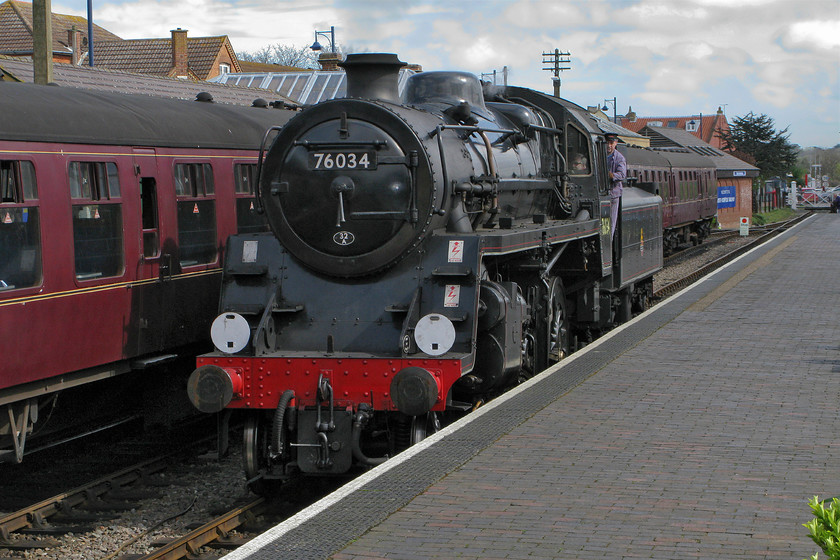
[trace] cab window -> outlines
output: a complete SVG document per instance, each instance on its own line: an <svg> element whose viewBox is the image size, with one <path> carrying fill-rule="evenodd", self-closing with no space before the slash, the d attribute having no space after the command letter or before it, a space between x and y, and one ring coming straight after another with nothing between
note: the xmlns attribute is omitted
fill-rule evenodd
<svg viewBox="0 0 840 560"><path fill-rule="evenodd" d="M111 277L121 275L124 269L122 212L121 194L117 166L111 162L70 162L68 171L72 203L74 241L75 269L76 279L89 280L101 277Z"/></svg>
<svg viewBox="0 0 840 560"><path fill-rule="evenodd" d="M41 285L42 279L42 251L41 247L38 192L34 165L31 161L0 160L0 256L0 292Z"/></svg>
<svg viewBox="0 0 840 560"><path fill-rule="evenodd" d="M588 137L582 132L570 124L567 126L566 141L566 155L567 163L570 175L587 175L591 174L591 164L592 160L589 145Z"/></svg>
<svg viewBox="0 0 840 560"><path fill-rule="evenodd" d="M234 164L234 170L237 225L237 233L255 233L268 231L268 226L265 214L258 213L256 209L255 192L255 182L257 178L256 164Z"/></svg>
<svg viewBox="0 0 840 560"><path fill-rule="evenodd" d="M177 200L178 233L180 252L180 265L184 267L215 262L217 254L215 204L215 190L212 166L207 163L177 163L174 170Z"/></svg>

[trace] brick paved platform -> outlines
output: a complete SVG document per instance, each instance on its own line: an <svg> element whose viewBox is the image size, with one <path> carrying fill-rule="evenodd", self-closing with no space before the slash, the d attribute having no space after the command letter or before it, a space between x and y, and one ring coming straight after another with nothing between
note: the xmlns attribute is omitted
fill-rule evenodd
<svg viewBox="0 0 840 560"><path fill-rule="evenodd" d="M686 559L804 559L818 551L801 525L811 519L808 498L840 496L840 215L822 214L814 217L575 355L554 372L544 375L405 453L407 460L395 458L230 555L228 559L334 558L338 560L454 558L481 559L612 559L631 558Z"/></svg>

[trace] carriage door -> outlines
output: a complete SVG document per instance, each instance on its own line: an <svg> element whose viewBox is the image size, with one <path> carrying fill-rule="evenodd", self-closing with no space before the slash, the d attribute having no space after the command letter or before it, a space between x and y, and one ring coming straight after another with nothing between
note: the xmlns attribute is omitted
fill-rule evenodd
<svg viewBox="0 0 840 560"><path fill-rule="evenodd" d="M138 275L137 280L163 279L161 272L167 268L162 255L161 225L160 221L162 196L159 190L156 150L152 148L133 148L134 170L138 186L139 202L139 222L140 230L135 234L139 236ZM133 312L139 320L134 323L137 327L136 339L138 353L143 354L160 350L165 344L162 327L164 323L163 310L167 309L172 299L167 281L160 281L148 283L140 283L133 288Z"/></svg>
<svg viewBox="0 0 840 560"><path fill-rule="evenodd" d="M134 148L134 168L138 183L140 210L140 243L141 275L143 279L153 278L159 275L161 249L158 196L157 171L157 166L155 150L151 148Z"/></svg>

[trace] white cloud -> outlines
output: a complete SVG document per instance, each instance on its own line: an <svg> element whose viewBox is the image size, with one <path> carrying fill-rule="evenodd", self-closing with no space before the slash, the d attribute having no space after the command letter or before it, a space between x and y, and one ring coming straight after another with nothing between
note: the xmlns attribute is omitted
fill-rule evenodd
<svg viewBox="0 0 840 560"><path fill-rule="evenodd" d="M755 97L759 102L766 103L778 108L784 108L789 106L797 100L798 96L796 91L796 87L792 84L788 85L775 85L764 82L756 85L752 90Z"/></svg>
<svg viewBox="0 0 840 560"><path fill-rule="evenodd" d="M830 49L840 47L840 19L833 20L813 21L796 22L792 24L787 31L784 39L787 44L791 46L807 48Z"/></svg>

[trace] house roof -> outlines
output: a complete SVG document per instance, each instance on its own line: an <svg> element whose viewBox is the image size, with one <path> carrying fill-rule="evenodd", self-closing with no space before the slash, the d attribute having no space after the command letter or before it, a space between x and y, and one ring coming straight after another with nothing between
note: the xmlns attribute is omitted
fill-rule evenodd
<svg viewBox="0 0 840 560"><path fill-rule="evenodd" d="M33 53L33 27L32 4L28 2L22 2L18 0L8 0L0 4L0 53L11 54L22 54ZM85 17L52 13L53 52L70 53L70 46L68 38L68 31L74 27L78 30L87 32L87 21ZM121 40L120 37L94 24L93 28L94 46L101 41L108 41Z"/></svg>
<svg viewBox="0 0 840 560"><path fill-rule="evenodd" d="M169 76L174 68L172 48L172 37L144 39L109 41L94 44L94 65L114 70L162 76ZM204 80L210 76L220 52L226 50L230 53L233 64L231 71L239 71L239 66L228 37L224 35L211 37L187 37L187 49L189 69L195 79Z"/></svg>
<svg viewBox="0 0 840 560"><path fill-rule="evenodd" d="M692 133L676 128L653 126L647 125L640 130L640 134L650 138L651 147L663 149L674 148L683 148L708 157L715 163L718 177L731 177L737 174L741 176L754 177L759 175L760 170L756 167L729 154L703 141Z"/></svg>
<svg viewBox="0 0 840 560"><path fill-rule="evenodd" d="M255 99L260 98L270 101L291 101L273 91L253 88L240 87L208 82L196 82L188 80L134 74L84 66L75 66L67 64L53 64L53 83L63 87L114 92L143 94L155 97L194 100L198 93L209 92L217 103L251 106ZM34 82L33 64L31 59L15 57L0 56L0 81L11 81Z"/></svg>
<svg viewBox="0 0 840 560"><path fill-rule="evenodd" d="M717 129L729 130L729 125L721 108L715 114L707 115L674 116L656 117L637 117L632 120L625 117L620 117L620 124L626 128L635 132L642 130L646 125L658 126L663 128L685 130L690 122L694 121L695 131L690 133L711 145L719 146L720 142L717 136Z"/></svg>

